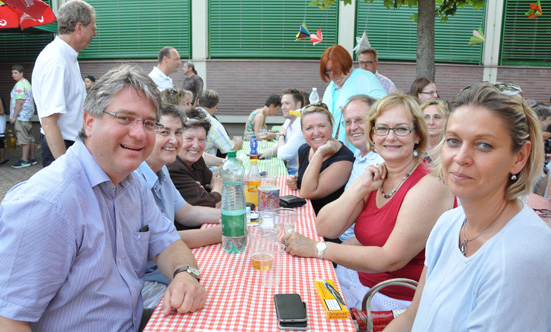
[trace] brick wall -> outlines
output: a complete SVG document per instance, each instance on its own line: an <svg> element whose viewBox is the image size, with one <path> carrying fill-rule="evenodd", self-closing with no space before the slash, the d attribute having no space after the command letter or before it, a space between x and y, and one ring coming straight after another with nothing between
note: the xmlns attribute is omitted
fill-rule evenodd
<svg viewBox="0 0 551 332"><path fill-rule="evenodd" d="M515 83L521 87L523 91L523 96L527 99L533 99L539 102L543 102L548 105L550 104L551 90L551 68L547 67L499 67L497 78L500 81Z"/></svg>
<svg viewBox="0 0 551 332"><path fill-rule="evenodd" d="M208 60L207 67L207 78L208 88L218 91L221 97L220 108L220 115L247 115L253 110L263 105L268 95L281 92L284 88L295 87L309 92L312 87L317 87L321 98L327 85L319 78L319 60L222 60ZM523 89L525 98L548 103L551 96L551 68L541 67L499 67L498 72L498 81L518 83ZM483 67L470 65L436 64L436 81L441 97L449 99L459 92L461 88L473 83L481 81L483 77ZM415 63L380 63L379 72L393 80L397 87L407 93L415 76ZM110 69L126 61L80 61L80 67L83 75L91 74L98 78ZM8 102L10 92L15 83L11 77L11 64L0 63L0 92ZM137 64L148 73L156 63L156 60L138 60L125 62ZM171 76L176 86L181 88L183 81L183 74L179 72ZM26 69L26 77L31 78L33 63L22 63Z"/></svg>

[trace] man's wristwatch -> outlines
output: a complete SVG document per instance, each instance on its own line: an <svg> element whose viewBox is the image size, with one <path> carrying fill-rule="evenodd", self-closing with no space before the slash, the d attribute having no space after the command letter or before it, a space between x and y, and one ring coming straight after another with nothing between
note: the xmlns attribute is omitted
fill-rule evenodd
<svg viewBox="0 0 551 332"><path fill-rule="evenodd" d="M324 253L327 248L327 246L326 242L322 241L321 241L316 244L317 254L317 255L319 259L323 259Z"/></svg>
<svg viewBox="0 0 551 332"><path fill-rule="evenodd" d="M173 274L173 279L174 279L176 275L182 272L186 272L188 273L199 281L200 281L200 271L196 268L192 266L186 265L187 266L183 266L175 270Z"/></svg>

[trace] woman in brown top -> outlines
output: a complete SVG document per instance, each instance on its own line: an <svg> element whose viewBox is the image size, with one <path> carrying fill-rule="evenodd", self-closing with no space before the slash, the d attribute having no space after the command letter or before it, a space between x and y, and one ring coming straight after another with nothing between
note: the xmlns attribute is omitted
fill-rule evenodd
<svg viewBox="0 0 551 332"><path fill-rule="evenodd" d="M187 202L194 205L220 208L221 194L223 185L220 176L217 172L213 174L206 164L202 156L204 151L208 132L210 128L210 123L203 113L194 108L187 111L183 126L183 145L176 159L176 161L167 165L172 181L183 197Z"/></svg>

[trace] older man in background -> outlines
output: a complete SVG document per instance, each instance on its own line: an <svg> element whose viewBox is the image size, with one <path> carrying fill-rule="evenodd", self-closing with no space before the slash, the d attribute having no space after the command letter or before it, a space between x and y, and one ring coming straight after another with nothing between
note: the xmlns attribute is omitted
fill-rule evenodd
<svg viewBox="0 0 551 332"><path fill-rule="evenodd" d="M95 12L94 8L86 2L79 0L71 0L62 5L57 13L58 31L59 35L49 44L42 51L37 58L32 74L32 90L42 128L40 138L42 163L45 168L66 152L67 148L75 142L79 130L82 126L83 108L86 91L77 59L79 52L89 47L91 42L96 35Z"/></svg>
<svg viewBox="0 0 551 332"><path fill-rule="evenodd" d="M175 48L171 47L164 47L159 51L158 58L158 65L153 68L149 75L153 80L156 84L159 90L162 91L170 88L174 88L174 85L169 75L178 71L181 63L180 56L178 52Z"/></svg>
<svg viewBox="0 0 551 332"><path fill-rule="evenodd" d="M365 132L365 125L364 121L368 114L371 107L377 100L366 95L356 95L349 98L349 101L344 110L344 120L346 134L348 139L357 149L354 153L355 159L350 177L345 187L345 191L350 186L352 182L362 175L368 165L384 163L384 159L375 151L369 151L367 144L366 135L370 134ZM354 225L353 225L339 237L343 242L348 239L355 237L354 230Z"/></svg>
<svg viewBox="0 0 551 332"><path fill-rule="evenodd" d="M358 58L359 68L372 72L377 78L387 93L392 93L396 89L394 83L390 79L383 75L379 73L377 69L379 64L378 58L378 54L377 50L373 48L370 48L363 51L358 54Z"/></svg>

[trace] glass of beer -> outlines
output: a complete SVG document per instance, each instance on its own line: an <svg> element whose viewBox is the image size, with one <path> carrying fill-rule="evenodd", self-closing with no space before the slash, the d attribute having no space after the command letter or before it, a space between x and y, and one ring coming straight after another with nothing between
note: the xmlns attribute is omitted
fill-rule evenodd
<svg viewBox="0 0 551 332"><path fill-rule="evenodd" d="M263 228L256 226L252 226L249 230L248 234L249 238L249 256L251 259L251 264L254 270L261 270L262 266L266 269L270 269L273 261L273 251L277 238L278 230L271 228Z"/></svg>
<svg viewBox="0 0 551 332"><path fill-rule="evenodd" d="M286 256L285 247L284 245L278 242L274 242L271 250L270 260L264 260L260 262L260 269L262 284L264 287L271 288L276 288L280 285L282 277L282 272L284 268Z"/></svg>

